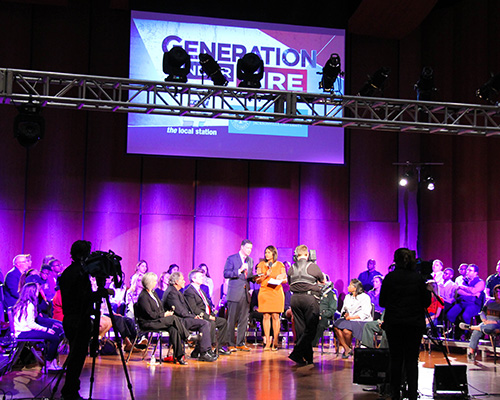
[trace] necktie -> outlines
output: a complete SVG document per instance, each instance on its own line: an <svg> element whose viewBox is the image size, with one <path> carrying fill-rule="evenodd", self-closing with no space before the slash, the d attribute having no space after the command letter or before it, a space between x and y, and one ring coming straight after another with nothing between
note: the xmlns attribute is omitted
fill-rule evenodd
<svg viewBox="0 0 500 400"><path fill-rule="evenodd" d="M210 315L211 313L211 309L207 299L203 291L200 287L198 290L201 297L205 304L206 309L206 313Z"/></svg>

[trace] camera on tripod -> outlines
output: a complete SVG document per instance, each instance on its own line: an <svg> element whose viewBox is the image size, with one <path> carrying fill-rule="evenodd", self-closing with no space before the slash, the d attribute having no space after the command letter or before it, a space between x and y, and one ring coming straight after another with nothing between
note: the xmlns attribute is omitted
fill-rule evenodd
<svg viewBox="0 0 500 400"><path fill-rule="evenodd" d="M119 288L122 286L123 278L121 263L122 258L116 254L111 250L107 252L97 251L91 253L83 262L83 270L90 275L95 278L98 283L100 282L104 285L105 280L109 277L112 277L115 288Z"/></svg>

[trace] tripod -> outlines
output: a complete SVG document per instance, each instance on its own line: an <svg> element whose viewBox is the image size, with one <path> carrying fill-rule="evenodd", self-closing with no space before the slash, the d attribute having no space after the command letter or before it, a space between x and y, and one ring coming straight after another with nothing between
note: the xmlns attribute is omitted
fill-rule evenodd
<svg viewBox="0 0 500 400"><path fill-rule="evenodd" d="M95 378L95 364L99 348L99 324L101 316L101 308L102 300L104 297L109 311L113 329L115 333L116 341L128 387L131 399L135 400L132 386L124 358L122 347L122 339L119 334L116 324L116 322L107 291L104 287L106 278L101 278L96 278L98 288L97 292L106 294L99 297L97 301L94 302L95 316L92 337L90 344L90 354L92 357L92 367L90 381L89 396L89 400L91 400ZM68 357L67 357L51 395L50 399L53 400L63 374L66 370L68 362L72 356L72 350L71 349Z"/></svg>

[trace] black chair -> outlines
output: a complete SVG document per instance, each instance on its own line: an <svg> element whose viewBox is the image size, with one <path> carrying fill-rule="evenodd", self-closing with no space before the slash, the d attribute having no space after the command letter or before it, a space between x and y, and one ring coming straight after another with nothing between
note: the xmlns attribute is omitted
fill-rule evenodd
<svg viewBox="0 0 500 400"><path fill-rule="evenodd" d="M8 366L6 372L10 372L17 361L21 353L24 348L28 348L32 353L38 362L43 365L42 371L46 374L47 372L46 357L45 353L46 349L45 339L20 339L15 336L14 321L14 317L12 311L12 309L8 309L7 312L9 323L10 333L13 346L12 350L10 354L8 362ZM42 354L41 356L35 348L35 344L41 344L43 347Z"/></svg>
<svg viewBox="0 0 500 400"><path fill-rule="evenodd" d="M128 363L131 357L133 349L137 343L138 339L143 336L146 336L148 340L145 350L143 352L141 360L144 360L151 345L152 339L156 334L156 342L152 350L151 357L153 358L159 344L159 362L162 363L163 362L162 351L162 342L163 334L166 333L168 337L168 331L155 329L146 329L140 326L136 317L137 313L138 303L135 303L133 307L134 307L134 318L136 326L137 334L132 344L132 348L127 357L126 362Z"/></svg>

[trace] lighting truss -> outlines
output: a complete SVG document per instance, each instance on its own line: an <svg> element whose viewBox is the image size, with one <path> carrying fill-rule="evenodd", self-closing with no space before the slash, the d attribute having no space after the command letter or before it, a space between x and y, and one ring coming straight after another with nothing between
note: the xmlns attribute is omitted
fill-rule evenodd
<svg viewBox="0 0 500 400"><path fill-rule="evenodd" d="M438 134L500 136L500 109L496 106L407 100L339 95L332 93L311 93L189 84L61 73L0 68L0 103L19 105L37 102L43 107L57 107L112 112L139 113L226 119L356 128L361 129Z"/></svg>

